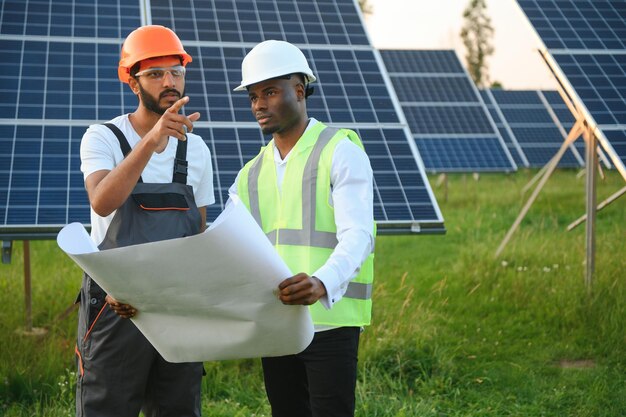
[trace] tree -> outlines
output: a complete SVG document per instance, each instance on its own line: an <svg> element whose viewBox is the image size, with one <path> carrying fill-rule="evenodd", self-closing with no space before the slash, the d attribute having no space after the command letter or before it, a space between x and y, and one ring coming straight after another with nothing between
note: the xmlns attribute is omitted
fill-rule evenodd
<svg viewBox="0 0 626 417"><path fill-rule="evenodd" d="M494 48L491 43L494 30L491 24L491 19L486 13L486 4L485 0L471 0L463 13L464 23L460 35L466 50L466 60L469 73L477 86L482 87L489 85L489 80L487 58L494 53Z"/></svg>
<svg viewBox="0 0 626 417"><path fill-rule="evenodd" d="M371 14L373 10L371 4L369 4L369 0L358 0L359 5L363 14L365 15L367 14Z"/></svg>

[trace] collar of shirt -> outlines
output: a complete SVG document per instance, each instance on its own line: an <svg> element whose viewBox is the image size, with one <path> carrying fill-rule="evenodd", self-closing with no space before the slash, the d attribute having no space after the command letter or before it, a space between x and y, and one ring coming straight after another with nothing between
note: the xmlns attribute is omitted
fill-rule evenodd
<svg viewBox="0 0 626 417"><path fill-rule="evenodd" d="M290 152L286 155L284 159L280 157L280 153L276 146L273 146L274 156L274 160L276 169L277 183L279 192L282 193L282 185L286 168L287 163L289 158ZM307 126L305 132L318 122L315 118L310 118Z"/></svg>
<svg viewBox="0 0 626 417"><path fill-rule="evenodd" d="M276 146L273 145L274 159L277 169L282 166L284 166L287 162L291 153L291 151L282 159L279 151ZM315 118L310 118L306 128L302 135L318 122ZM282 183L282 172L279 180L279 188Z"/></svg>

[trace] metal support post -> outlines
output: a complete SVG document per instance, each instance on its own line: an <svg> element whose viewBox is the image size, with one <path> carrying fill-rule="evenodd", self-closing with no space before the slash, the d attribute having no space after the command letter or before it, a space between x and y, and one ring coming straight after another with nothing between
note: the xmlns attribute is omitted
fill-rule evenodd
<svg viewBox="0 0 626 417"><path fill-rule="evenodd" d="M28 240L24 240L23 245L24 277L25 308L25 332L29 333L32 332L32 298L31 275L30 252L30 246Z"/></svg>
<svg viewBox="0 0 626 417"><path fill-rule="evenodd" d="M584 132L586 147L586 209L587 213L586 232L586 266L585 283L589 292L591 289L595 267L595 241L596 199L596 184L597 172L596 168L598 155L596 150L597 144L597 139L593 131L587 126Z"/></svg>

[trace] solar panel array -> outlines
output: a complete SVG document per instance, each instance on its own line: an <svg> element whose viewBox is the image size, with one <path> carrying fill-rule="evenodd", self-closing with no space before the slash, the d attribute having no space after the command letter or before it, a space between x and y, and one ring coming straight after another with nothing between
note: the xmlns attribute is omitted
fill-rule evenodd
<svg viewBox="0 0 626 417"><path fill-rule="evenodd" d="M244 55L259 41L272 38L292 41L302 48L320 82L315 84L316 92L307 102L310 116L335 126L356 129L361 136L373 166L375 186L375 217L382 232L443 231L443 219L426 178L419 155L388 82L379 55L369 44L358 9L352 0L322 0L299 2L295 0L233 1L206 0L176 1L71 0L60 2L49 0L5 0L0 11L0 51L3 56L0 86L5 98L0 104L0 238L51 237L61 226L73 221L89 223L89 207L80 170L79 150L81 137L88 125L107 121L120 114L134 111L138 99L116 78L119 49L126 35L141 24L162 24L175 30L194 59L188 68L186 90L191 99L185 112L201 111L202 117L193 130L203 137L214 156L216 204L208 209L208 220L212 221L222 210L227 198L227 192L241 166L256 154L269 138L262 135L250 112L247 94L231 92L241 81L240 66Z"/></svg>
<svg viewBox="0 0 626 417"><path fill-rule="evenodd" d="M459 61L454 51L448 50L381 50L381 54L403 109L412 134L428 171L439 172L514 171L516 166L484 104L476 88Z"/></svg>
<svg viewBox="0 0 626 417"><path fill-rule="evenodd" d="M481 93L499 128L511 153L515 155L517 164L528 167L544 167L555 155L563 143L571 127L570 125L563 126L556 110L564 117L563 108L569 113L563 101L558 102L554 98L560 98L557 92L551 91L546 92L522 90L512 91L497 89L482 90ZM579 151L571 144L569 148L565 153L559 163L559 167L580 167L585 165ZM550 102L546 96L550 96ZM570 119L574 120L570 113Z"/></svg>
<svg viewBox="0 0 626 417"><path fill-rule="evenodd" d="M596 0L592 1L572 0L517 0L543 42L547 52L546 59L569 95L585 116L592 128L599 127L598 139L614 165L626 180L626 2L622 0Z"/></svg>

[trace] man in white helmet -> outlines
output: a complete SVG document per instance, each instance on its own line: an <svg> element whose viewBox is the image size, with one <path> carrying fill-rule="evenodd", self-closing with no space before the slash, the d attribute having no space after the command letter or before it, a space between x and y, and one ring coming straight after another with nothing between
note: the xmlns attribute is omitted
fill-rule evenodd
<svg viewBox="0 0 626 417"><path fill-rule="evenodd" d="M248 91L252 113L265 134L272 134L272 140L239 173L229 193L239 196L295 275L282 281L278 287L279 301L289 305L309 305L316 331L313 341L303 352L293 355L262 359L266 391L274 417L354 416L358 345L361 328L370 323L375 229L373 214L372 170L358 135L351 130L331 128L307 116L306 99L313 91L308 85L316 80L301 50L288 42L270 40L258 44L245 57L242 64L242 82L234 91Z"/></svg>

